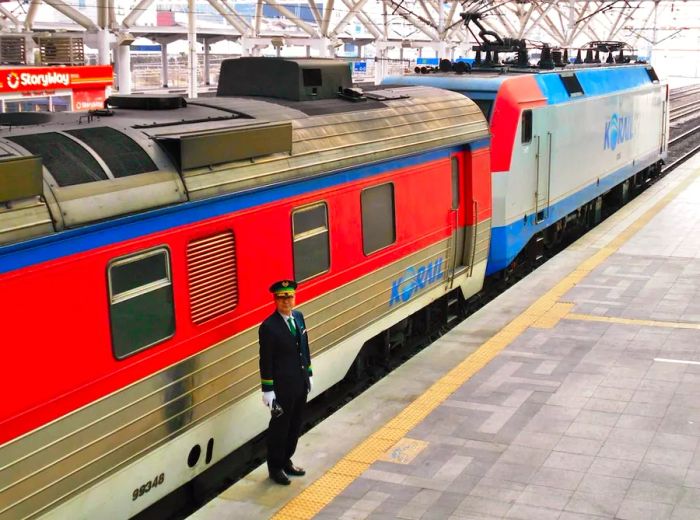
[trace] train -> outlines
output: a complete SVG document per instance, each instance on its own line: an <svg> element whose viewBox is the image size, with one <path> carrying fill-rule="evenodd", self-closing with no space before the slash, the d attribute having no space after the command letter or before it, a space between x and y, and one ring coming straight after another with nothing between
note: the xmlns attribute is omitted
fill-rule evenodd
<svg viewBox="0 0 700 520"><path fill-rule="evenodd" d="M431 86L461 93L473 99L482 109L491 127L493 215L487 275L506 272L525 250L529 257L540 257L543 248L551 247L562 239L568 227L595 224L602 218L603 197L608 195L623 203L627 201L635 188L639 188L658 175L668 152L669 92L667 85L662 85L652 67L643 63L620 66L589 66L551 70L512 69L507 72L492 67L459 74L449 71L385 77L384 84Z"/></svg>
<svg viewBox="0 0 700 520"><path fill-rule="evenodd" d="M647 66L600 67L593 71L610 90L565 99L557 72L485 79L482 89L413 84L382 86L364 91L353 86L347 63L324 59L244 58L223 61L216 97L189 99L176 95L110 96L103 109L84 114L0 114L0 319L4 339L0 413L0 518L129 518L148 508L265 430L268 417L260 402L257 326L274 308L266 287L279 278L298 280L297 305L306 317L314 370L313 399L343 379L371 349L388 350L424 310L445 309L478 294L488 277L504 275L534 244L554 240L560 226L595 215L602 197L654 172L666 154L668 90ZM627 75L649 80L631 84Z"/></svg>

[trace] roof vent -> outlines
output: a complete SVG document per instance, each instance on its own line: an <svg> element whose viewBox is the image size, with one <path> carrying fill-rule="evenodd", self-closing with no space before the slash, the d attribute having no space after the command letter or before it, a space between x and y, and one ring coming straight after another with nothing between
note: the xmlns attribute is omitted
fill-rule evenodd
<svg viewBox="0 0 700 520"><path fill-rule="evenodd" d="M105 103L107 107L111 107L124 109L147 110L169 110L186 107L187 103L184 97L177 95L150 95L143 94L139 95L115 95L108 97Z"/></svg>
<svg viewBox="0 0 700 520"><path fill-rule="evenodd" d="M218 86L217 96L258 96L300 101L324 99L335 99L338 93L352 87L351 71L348 63L340 60L324 59L293 59L254 57L223 60Z"/></svg>

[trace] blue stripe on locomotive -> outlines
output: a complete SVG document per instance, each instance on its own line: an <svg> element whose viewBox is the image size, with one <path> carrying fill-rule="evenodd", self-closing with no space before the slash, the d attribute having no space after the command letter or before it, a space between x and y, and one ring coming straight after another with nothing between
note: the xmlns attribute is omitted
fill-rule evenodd
<svg viewBox="0 0 700 520"><path fill-rule="evenodd" d="M572 69L565 73L574 72L584 91L583 95L571 98L567 92L559 76L560 72L545 72L532 74L545 97L548 104L559 104L576 100L587 97L603 95L635 88L652 82L646 70L647 65L582 69ZM418 85L445 89L459 92L475 99L494 99L483 94L491 93L494 97L502 82L518 76L500 76L493 78L483 78L469 74L459 75L434 75L389 76L383 80L382 85L399 85L403 86Z"/></svg>
<svg viewBox="0 0 700 520"><path fill-rule="evenodd" d="M560 104L587 97L603 95L635 88L646 84L650 84L651 80L644 66L632 67L607 68L595 69L575 69L576 76L583 90L584 94L571 98L568 94L558 74L537 74L535 78L542 92L547 98L548 104Z"/></svg>
<svg viewBox="0 0 700 520"><path fill-rule="evenodd" d="M0 247L0 274L43 262L140 237L146 235L220 216L237 211L363 179L442 158L451 153L466 149L477 150L489 145L489 139L482 139L460 146L454 146L372 164L358 168L318 175L307 179L291 181L198 201L189 202L74 229L27 241Z"/></svg>
<svg viewBox="0 0 700 520"><path fill-rule="evenodd" d="M536 224L536 214L529 214L524 218L518 219L505 226L496 227L492 228L490 248L486 272L487 275L498 272L506 268L522 250L535 233L540 231L554 223L590 201L601 195L642 169L654 164L658 159L658 152L653 152L636 160L634 165L630 164L600 179L599 184L593 183L564 199L549 206L544 220Z"/></svg>

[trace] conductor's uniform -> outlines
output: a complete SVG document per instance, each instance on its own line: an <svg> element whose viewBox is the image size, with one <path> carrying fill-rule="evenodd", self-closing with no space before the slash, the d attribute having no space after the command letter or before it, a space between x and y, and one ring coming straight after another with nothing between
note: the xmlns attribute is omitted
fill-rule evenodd
<svg viewBox="0 0 700 520"><path fill-rule="evenodd" d="M260 367L263 402L270 407L272 412L267 435L267 463L270 476L276 483L289 484L288 475L304 475L304 470L293 465L291 458L295 451L301 427L307 396L312 384L312 371L306 326L302 313L292 309L294 302L294 291L297 284L290 280L284 280L275 284L269 289L274 295L277 308L259 327Z"/></svg>

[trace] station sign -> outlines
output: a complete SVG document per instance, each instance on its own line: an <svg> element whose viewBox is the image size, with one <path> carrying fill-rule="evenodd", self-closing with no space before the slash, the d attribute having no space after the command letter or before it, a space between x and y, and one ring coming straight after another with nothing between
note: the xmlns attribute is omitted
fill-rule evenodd
<svg viewBox="0 0 700 520"><path fill-rule="evenodd" d="M112 67L108 65L100 65L96 66L74 66L34 67L14 67L0 68L0 93L28 92L30 91L68 89L74 90L79 89L103 89L107 86L111 86L113 82L113 76Z"/></svg>

